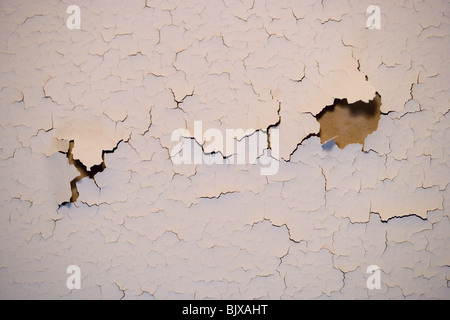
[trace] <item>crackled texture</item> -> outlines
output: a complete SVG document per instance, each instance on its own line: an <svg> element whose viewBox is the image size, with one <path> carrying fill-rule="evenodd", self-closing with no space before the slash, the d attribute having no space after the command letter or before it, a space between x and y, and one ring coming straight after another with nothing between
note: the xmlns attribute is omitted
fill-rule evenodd
<svg viewBox="0 0 450 320"><path fill-rule="evenodd" d="M219 1L0 1L0 289L0 298L128 299L207 298L333 299L424 298L450 299L450 197L447 189L449 180L450 120L448 87L449 1L287 1ZM185 128L195 140L195 152L201 153L206 140L194 132L194 121L202 121L203 128L254 130L243 141L280 129L280 170L276 175L261 176L259 165L173 165L168 153L175 144L170 138L174 129ZM351 144L342 149L321 147L317 114L336 99L369 102L377 91L383 99L378 129L366 138L363 145ZM88 168L105 163L104 171L77 181L79 197L75 203L60 205L71 198L70 182L80 174L65 157L71 140L75 141L71 154ZM366 30L366 7L379 4L382 14L381 30ZM366 289L366 267L375 264L382 268L381 290ZM81 31L66 28L67 7L73 3L81 7ZM81 290L68 290L66 268L73 263L81 268ZM224 156L233 156L219 147Z"/></svg>

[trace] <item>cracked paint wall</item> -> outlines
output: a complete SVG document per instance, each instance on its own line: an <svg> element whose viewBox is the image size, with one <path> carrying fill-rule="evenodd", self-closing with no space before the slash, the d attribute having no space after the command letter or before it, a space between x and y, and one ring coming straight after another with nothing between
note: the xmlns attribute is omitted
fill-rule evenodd
<svg viewBox="0 0 450 320"><path fill-rule="evenodd" d="M247 299L350 298L450 298L450 211L449 178L450 122L448 84L449 1L263 1L149 1L130 1L0 1L0 204L0 298L128 299L207 298ZM202 121L204 128L257 130L262 135L275 126L280 132L279 173L262 177L257 165L175 165L170 158L171 133L179 127L193 132L194 121ZM348 103L372 100L377 91L383 100L378 128L363 143L325 149L321 146L316 115L336 99L347 99ZM80 195L75 203L61 204L71 198L70 182L80 174L64 154L74 140L73 156L89 168L104 162L106 168L92 179L85 178L76 183ZM366 8L374 3L382 8L381 30L366 29ZM381 270L381 290L368 290L366 267L377 264ZM74 4L81 8L81 30L68 30L66 8ZM74 264L81 268L81 290L68 290L66 268Z"/></svg>

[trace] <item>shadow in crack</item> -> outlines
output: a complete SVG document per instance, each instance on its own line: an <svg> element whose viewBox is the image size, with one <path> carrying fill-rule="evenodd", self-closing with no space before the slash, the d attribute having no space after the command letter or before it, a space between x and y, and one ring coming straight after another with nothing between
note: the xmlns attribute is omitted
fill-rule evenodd
<svg viewBox="0 0 450 320"><path fill-rule="evenodd" d="M79 193L76 184L77 182L86 177L88 177L95 181L94 177L98 172L103 172L106 167L105 165L104 158L105 150L102 154L102 164L92 166L89 171L87 168L80 160L73 158L72 150L74 146L74 142L72 139L69 144L69 148L67 153L65 153L68 159L69 165L74 165L80 174L80 175L73 179L70 183L72 195L69 201L61 204L62 205L67 205L65 204L76 202L79 196Z"/></svg>

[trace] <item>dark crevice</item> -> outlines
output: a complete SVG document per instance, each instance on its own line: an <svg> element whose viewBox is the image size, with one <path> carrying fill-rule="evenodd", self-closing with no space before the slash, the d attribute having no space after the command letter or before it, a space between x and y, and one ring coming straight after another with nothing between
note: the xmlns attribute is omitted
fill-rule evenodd
<svg viewBox="0 0 450 320"><path fill-rule="evenodd" d="M277 113L279 118L277 122L274 124L269 125L267 129L267 143L268 149L271 149L270 138L270 130L271 128L275 128L279 126L281 122L281 117L280 113L281 109L281 102L278 102L278 108Z"/></svg>
<svg viewBox="0 0 450 320"><path fill-rule="evenodd" d="M289 162L290 162L293 155L298 149L300 145L303 145L303 141L304 142L313 137L318 137L319 135L315 133L311 133L306 136L306 137L302 139L302 141L297 144L295 149L290 153L289 157L290 158L284 161Z"/></svg>
<svg viewBox="0 0 450 320"><path fill-rule="evenodd" d="M418 218L423 221L428 221L428 219L426 218L424 218L417 214L413 213L411 213L399 216L392 216L384 220L382 218L380 213L376 212L370 212L370 214L375 214L379 216L381 222L384 223L388 223L392 220L408 218L413 218L411 217Z"/></svg>
<svg viewBox="0 0 450 320"><path fill-rule="evenodd" d="M119 142L113 150L106 150L102 151L102 163L97 165L92 166L88 171L87 167L78 159L74 159L72 151L75 143L73 139L69 143L69 148L67 153L65 153L68 159L69 165L74 165L80 174L70 182L71 192L72 190L72 195L68 202L62 202L61 206L67 205L67 204L76 202L79 196L79 193L77 188L76 183L82 179L88 177L95 181L95 175L100 172L104 171L106 167L104 159L104 155L109 153L113 153L117 148L119 144L122 140Z"/></svg>

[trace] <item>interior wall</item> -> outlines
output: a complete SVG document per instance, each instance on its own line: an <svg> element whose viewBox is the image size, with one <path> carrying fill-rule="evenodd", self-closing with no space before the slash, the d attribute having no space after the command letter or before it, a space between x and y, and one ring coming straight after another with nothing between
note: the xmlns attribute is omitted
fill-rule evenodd
<svg viewBox="0 0 450 320"><path fill-rule="evenodd" d="M317 1L313 0L171 1L0 1L0 298L5 299L305 299L450 299L450 197L447 189L449 181L450 120L448 87L449 1ZM338 98L363 105L374 98L377 92L382 100L377 128L362 143L351 143L340 149L331 141L322 146L317 115ZM258 140L257 163L238 164L234 155L219 138L214 146L204 135L209 128L226 135L227 130L243 129L235 138L249 146ZM175 147L182 141L170 139L177 129L192 143L198 162L174 164ZM68 266L80 267L81 289L67 287ZM380 7L380 29L368 29L367 23L375 13L366 13L370 4ZM369 265L379 266L380 289L370 287ZM227 164L206 164L210 153ZM261 174L266 160L275 165L268 175ZM78 13L67 8L73 4L80 8L80 29L76 28ZM67 159L71 140L70 156L81 164L77 167ZM71 202L73 185L80 196Z"/></svg>

